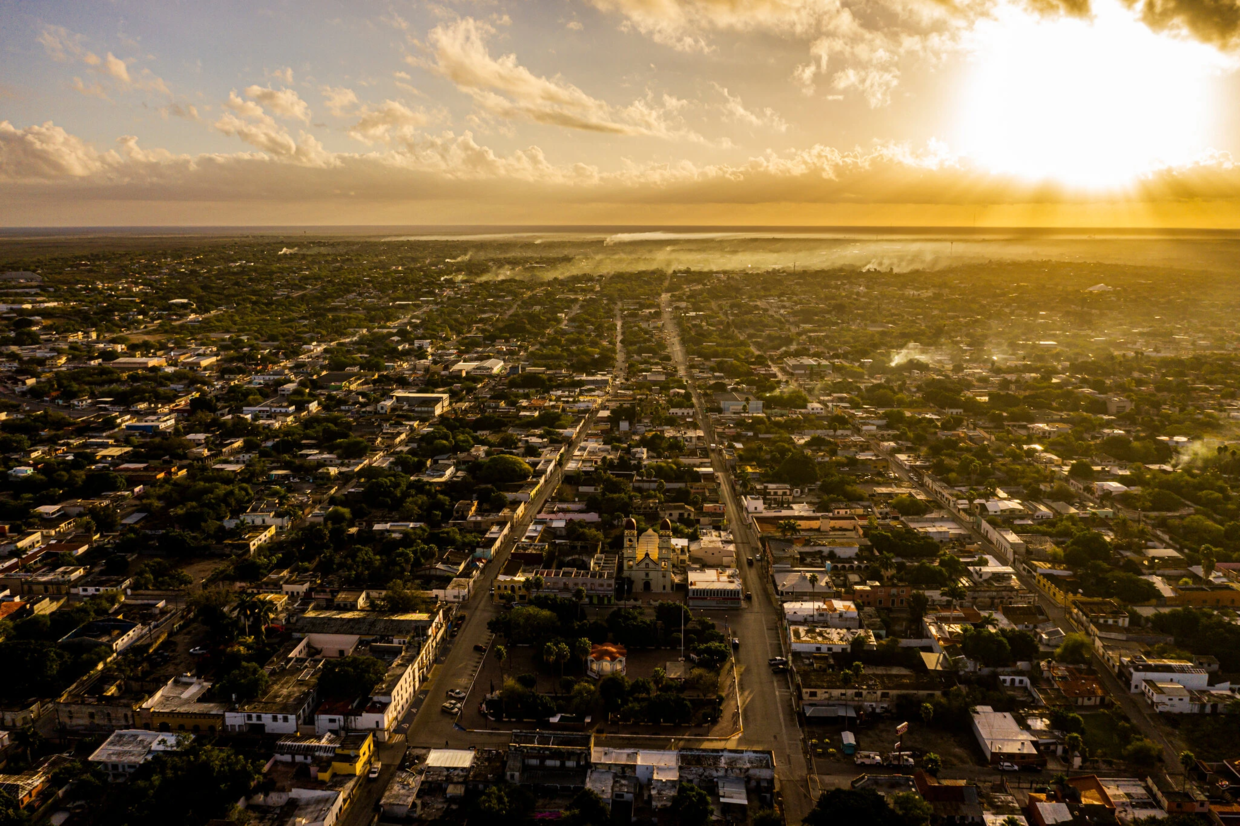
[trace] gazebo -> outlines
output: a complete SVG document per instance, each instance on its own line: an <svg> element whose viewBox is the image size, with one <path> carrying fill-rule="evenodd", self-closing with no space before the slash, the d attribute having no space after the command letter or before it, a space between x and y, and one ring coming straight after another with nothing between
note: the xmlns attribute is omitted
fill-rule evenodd
<svg viewBox="0 0 1240 826"><path fill-rule="evenodd" d="M624 646L612 643L600 643L593 645L589 656L588 669L589 676L595 679L599 679L615 674L622 675L626 674L626 662L627 652Z"/></svg>

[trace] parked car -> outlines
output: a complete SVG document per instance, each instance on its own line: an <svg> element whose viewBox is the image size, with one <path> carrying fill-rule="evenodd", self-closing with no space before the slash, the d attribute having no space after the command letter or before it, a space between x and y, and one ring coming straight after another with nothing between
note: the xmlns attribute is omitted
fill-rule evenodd
<svg viewBox="0 0 1240 826"><path fill-rule="evenodd" d="M460 689L451 689L446 692L448 697L455 700L464 700L467 696L467 692Z"/></svg>
<svg viewBox="0 0 1240 826"><path fill-rule="evenodd" d="M787 663L778 663L771 666L772 673L786 673L791 669Z"/></svg>
<svg viewBox="0 0 1240 826"><path fill-rule="evenodd" d="M747 564L751 566L755 564L755 557L751 555L747 557Z"/></svg>
<svg viewBox="0 0 1240 826"><path fill-rule="evenodd" d="M733 637L731 642L733 650L739 649L740 645L740 641L739 638Z"/></svg>
<svg viewBox="0 0 1240 826"><path fill-rule="evenodd" d="M372 764L368 773L368 779L375 779L379 777L382 767L382 763L376 760Z"/></svg>
<svg viewBox="0 0 1240 826"><path fill-rule="evenodd" d="M456 714L460 712L461 708L460 701L452 700L442 704L441 709L444 713Z"/></svg>
<svg viewBox="0 0 1240 826"><path fill-rule="evenodd" d="M1017 765L1010 762L1003 761L998 763L996 767L999 771L1010 772L1020 771Z"/></svg>
<svg viewBox="0 0 1240 826"><path fill-rule="evenodd" d="M204 655L208 653L208 648L200 646L191 649L189 653L195 656L199 656Z"/></svg>
<svg viewBox="0 0 1240 826"><path fill-rule="evenodd" d="M486 645L480 643L474 645L473 649L478 652L484 653L488 650Z"/></svg>
<svg viewBox="0 0 1240 826"><path fill-rule="evenodd" d="M786 665L789 663L785 657L773 657L768 660L768 665L772 666L781 665Z"/></svg>

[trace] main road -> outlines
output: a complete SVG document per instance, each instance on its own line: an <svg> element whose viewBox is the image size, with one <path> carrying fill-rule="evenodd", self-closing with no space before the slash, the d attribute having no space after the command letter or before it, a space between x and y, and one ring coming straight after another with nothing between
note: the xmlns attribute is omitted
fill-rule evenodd
<svg viewBox="0 0 1240 826"><path fill-rule="evenodd" d="M733 747L767 749L774 753L787 824L798 824L812 807L814 791L806 758L789 676L774 674L767 665L768 658L785 655L781 631L780 604L763 576L761 565L749 565L747 560L759 558L759 543L744 515L729 466L714 433L713 423L691 372L668 294L661 296L662 318L668 345L680 375L689 388L698 421L704 435L737 550L737 564L746 589L753 595L739 614L726 617L731 633L741 642L735 656L740 677L742 733L728 744Z"/></svg>

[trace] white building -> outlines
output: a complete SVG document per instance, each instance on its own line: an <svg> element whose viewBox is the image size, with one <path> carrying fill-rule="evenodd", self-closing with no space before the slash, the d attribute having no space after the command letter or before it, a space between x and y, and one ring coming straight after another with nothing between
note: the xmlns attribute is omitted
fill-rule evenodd
<svg viewBox="0 0 1240 826"><path fill-rule="evenodd" d="M861 627L858 607L850 600L825 599L821 601L794 601L784 603L785 620L788 625L811 625L853 629Z"/></svg>
<svg viewBox="0 0 1240 826"><path fill-rule="evenodd" d="M1045 760L1036 748L1037 738L1029 731L1021 727L1013 716L1006 712L995 712L990 706L977 706L972 715L972 729L984 754L991 765L1006 761L1015 765L1030 764L1044 765Z"/></svg>
<svg viewBox="0 0 1240 826"><path fill-rule="evenodd" d="M687 602L690 608L712 608L739 609L743 604L744 589L740 577L739 571L735 569L708 568L699 570L688 570L688 597Z"/></svg>
<svg viewBox="0 0 1240 826"><path fill-rule="evenodd" d="M179 751L192 739L192 735L164 733L141 730L119 730L112 733L106 741L88 758L90 762L100 765L113 782L123 781L144 763L162 753Z"/></svg>

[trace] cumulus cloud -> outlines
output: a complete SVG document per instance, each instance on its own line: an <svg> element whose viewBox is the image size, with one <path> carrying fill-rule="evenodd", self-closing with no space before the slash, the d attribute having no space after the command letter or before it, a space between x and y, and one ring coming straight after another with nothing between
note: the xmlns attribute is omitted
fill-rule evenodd
<svg viewBox="0 0 1240 826"><path fill-rule="evenodd" d="M287 88L278 90L256 85L251 85L245 89L246 96L282 117L293 119L309 124L311 117L309 106L295 91Z"/></svg>
<svg viewBox="0 0 1240 826"><path fill-rule="evenodd" d="M349 130L350 136L368 144L389 143L395 138L409 139L416 129L426 125L429 119L423 111L410 109L402 103L391 100L386 100L375 107L362 107L359 120Z"/></svg>
<svg viewBox="0 0 1240 826"><path fill-rule="evenodd" d="M495 30L489 25L468 17L435 27L427 36L431 59L420 64L452 82L472 98L481 109L494 117L610 134L702 141L701 136L684 126L677 114L685 102L667 95L656 97L653 92L625 107L615 107L587 93L559 76L549 78L535 74L519 63L515 54L492 57L486 40Z"/></svg>
<svg viewBox="0 0 1240 826"><path fill-rule="evenodd" d="M333 165L336 161L333 155L325 150L318 140L302 130L296 140L267 113L258 102L240 97L235 91L231 91L228 100L222 105L228 110L214 125L215 129L225 135L234 136L277 159L300 165L321 167ZM249 87L248 94L257 87Z"/></svg>
<svg viewBox="0 0 1240 826"><path fill-rule="evenodd" d="M787 122L772 109L768 107L759 112L752 111L746 108L740 96L731 94L727 88L715 83L716 90L725 98L725 102L720 105L726 120L754 127L768 128L781 133L787 131Z"/></svg>
<svg viewBox="0 0 1240 826"><path fill-rule="evenodd" d="M294 81L294 73L290 66L267 72L266 75L270 78L280 81L287 86L291 86Z"/></svg>
<svg viewBox="0 0 1240 826"><path fill-rule="evenodd" d="M166 118L170 116L182 118L194 121L201 121L200 115L196 107L191 104L173 103L159 108L160 113Z"/></svg>
<svg viewBox="0 0 1240 826"><path fill-rule="evenodd" d="M320 88L320 92L324 99L324 104L331 113L338 117L344 117L349 115L358 102L358 98L353 90L343 87L333 87L324 85Z"/></svg>
<svg viewBox="0 0 1240 826"><path fill-rule="evenodd" d="M62 27L49 25L43 27L37 39L49 56L57 62L68 63L79 62L87 66L89 71L99 76L103 80L87 83L76 77L71 87L83 94L108 99L108 91L126 92L134 89L162 94L171 97L171 93L165 81L145 67L135 73L130 71L129 64L133 62L119 58L109 51L102 58L87 48L85 38Z"/></svg>
<svg viewBox="0 0 1240 826"><path fill-rule="evenodd" d="M34 125L21 129L15 128L8 120L0 121L0 179L11 181L32 180L53 180L84 177L100 171L108 164L108 160L85 142L49 121L41 125Z"/></svg>

